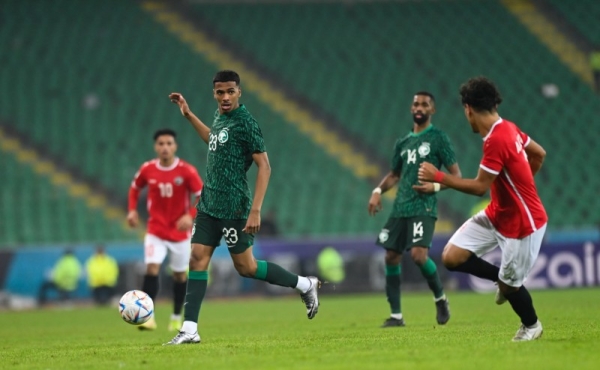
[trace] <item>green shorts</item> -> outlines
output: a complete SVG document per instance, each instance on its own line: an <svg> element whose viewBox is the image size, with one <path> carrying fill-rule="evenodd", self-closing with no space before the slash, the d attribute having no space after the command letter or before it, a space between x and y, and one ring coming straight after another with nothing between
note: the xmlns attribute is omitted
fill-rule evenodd
<svg viewBox="0 0 600 370"><path fill-rule="evenodd" d="M414 217L399 217L401 218L390 217L384 227L379 234L376 243L386 249L395 251L401 254L415 246L430 248L434 232L436 219L429 216L416 216Z"/></svg>
<svg viewBox="0 0 600 370"><path fill-rule="evenodd" d="M241 219L237 220L218 219L207 214L198 210L193 226L191 243L202 244L207 246L218 247L223 237L231 254L237 254L242 253L254 244L254 234L249 234L241 230L246 226L246 220Z"/></svg>

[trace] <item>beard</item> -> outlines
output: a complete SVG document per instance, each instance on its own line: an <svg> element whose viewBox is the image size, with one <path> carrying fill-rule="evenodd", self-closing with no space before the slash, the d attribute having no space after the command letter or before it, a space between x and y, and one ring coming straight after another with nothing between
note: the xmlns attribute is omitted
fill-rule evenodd
<svg viewBox="0 0 600 370"><path fill-rule="evenodd" d="M415 124L421 125L428 121L429 117L430 116L424 113L419 113L420 117L417 116L417 114L413 114L413 120Z"/></svg>

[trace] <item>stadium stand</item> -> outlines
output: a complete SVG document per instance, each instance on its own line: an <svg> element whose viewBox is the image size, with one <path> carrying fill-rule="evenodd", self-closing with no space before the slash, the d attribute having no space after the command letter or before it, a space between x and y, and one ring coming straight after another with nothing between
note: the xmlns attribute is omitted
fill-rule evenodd
<svg viewBox="0 0 600 370"><path fill-rule="evenodd" d="M352 133L361 137L383 158L388 158L393 141L410 127L408 105L415 91L428 90L436 94L438 115L433 121L449 133L458 150L458 158L465 175L474 177L481 153L479 137L471 135L458 100L457 87L469 77L483 73L497 82L505 98L501 113L518 124L549 150L546 165L538 179L540 193L548 208L551 226L574 227L594 224L592 206L597 207L598 197L587 198L582 193L600 186L600 178L590 173L582 174L574 162L584 162L593 169L600 165L600 157L586 155L595 145L587 124L574 125L575 121L597 125L600 102L590 89L564 66L497 1L465 1L419 2L352 4L265 4L257 5L195 4L196 16L206 25L280 78L282 83L296 89L314 104L332 115ZM458 211L465 215L478 199L451 192L443 196ZM546 99L539 91L544 83L555 83L562 92L557 99ZM582 190L581 181L591 184ZM470 27L454 27L459 24Z"/></svg>
<svg viewBox="0 0 600 370"><path fill-rule="evenodd" d="M0 90L5 95L0 98L0 113L13 127L91 181L125 198L132 176L144 161L154 156L151 137L155 129L167 126L177 129L181 157L198 166L202 175L206 148L167 98L169 92L178 90L186 95L191 105L205 121L210 122L215 108L210 88L210 82L216 68L168 33L143 12L135 2L126 2L93 0L74 4L66 1L37 2L35 8L17 0L3 3L3 10L10 13L0 29L1 60L5 67L0 70ZM285 235L360 233L372 231L377 223L367 216L365 203L372 186L356 178L295 129L286 124L285 119L250 94L244 93L243 101L258 120L264 132L273 168L272 180L264 209L276 208L278 221ZM100 234L104 225L89 225ZM35 211L35 204L29 203L31 212ZM126 32L118 25L129 25ZM11 208L3 203L3 210Z"/></svg>
<svg viewBox="0 0 600 370"><path fill-rule="evenodd" d="M121 227L122 223L109 221L103 217L100 211L88 208L83 199L72 199L65 188L59 188L53 185L49 179L41 177L30 168L19 163L13 155L0 154L0 165L3 175L3 183L0 189L0 246L12 246L36 243L55 243L102 242L131 239L133 234L126 231Z"/></svg>
<svg viewBox="0 0 600 370"><path fill-rule="evenodd" d="M593 0L565 1L563 0L549 0L552 6L559 10L563 15L581 34L587 38L590 43L600 48L600 24L597 19L600 19L600 7L597 1Z"/></svg>
<svg viewBox="0 0 600 370"><path fill-rule="evenodd" d="M600 200L591 193L600 186L600 179L590 171L583 173L572 163L585 163L592 169L600 166L600 157L587 155L595 148L595 136L587 134L589 126L597 122L599 99L511 16L499 2L467 0L434 3L418 2L360 4L196 4L192 6L200 27L209 29L274 76L289 89L300 94L341 123L347 131L365 142L380 158L388 160L394 140L411 128L408 107L414 91L428 90L436 94L438 115L433 122L448 132L458 150L458 157L465 176L474 176L480 156L480 138L470 133L456 94L459 84L472 75L485 74L497 81L506 99L501 111L507 119L514 119L549 151L547 163L538 180L541 195L549 209L551 227L578 227L595 223L592 210L600 205ZM196 165L203 175L205 148L165 96L174 89L184 93L198 114L209 122L214 111L209 83L217 67L167 32L134 2L92 0L75 4L64 0L30 3L13 0L3 1L3 21L0 26L0 115L14 129L88 179L124 199L132 176L142 162L153 156L151 137L153 130L166 126L179 130L180 156ZM287 236L373 233L382 223L366 216L365 201L373 185L352 175L257 97L245 91L243 101L257 118L265 135L273 169L271 186L263 209L276 208L280 227ZM443 192L442 199L464 217L477 199L454 192ZM540 93L540 85L554 82L562 91L557 99L545 99ZM121 235L100 224L89 224L96 235L111 238ZM12 207L3 201L1 211L11 215ZM469 24L470 33L455 24ZM30 203L32 213L38 204Z"/></svg>

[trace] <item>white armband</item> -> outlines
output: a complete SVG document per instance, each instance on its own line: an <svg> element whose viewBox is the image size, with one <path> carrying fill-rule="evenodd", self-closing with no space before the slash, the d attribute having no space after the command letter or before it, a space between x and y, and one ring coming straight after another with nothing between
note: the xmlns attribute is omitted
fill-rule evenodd
<svg viewBox="0 0 600 370"><path fill-rule="evenodd" d="M440 183L434 182L433 184L434 188L434 192L438 192L440 191L441 187Z"/></svg>
<svg viewBox="0 0 600 370"><path fill-rule="evenodd" d="M382 189L380 187L376 187L372 192L373 194L377 193L375 194L382 194Z"/></svg>

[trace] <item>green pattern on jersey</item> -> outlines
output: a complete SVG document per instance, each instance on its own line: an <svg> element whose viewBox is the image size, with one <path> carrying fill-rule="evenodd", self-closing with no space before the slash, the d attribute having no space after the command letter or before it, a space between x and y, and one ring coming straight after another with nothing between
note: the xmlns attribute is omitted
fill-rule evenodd
<svg viewBox="0 0 600 370"><path fill-rule="evenodd" d="M441 169L442 164L445 168L456 163L455 153L447 135L436 127L431 125L423 131L417 134L411 132L406 136L396 141L392 163L392 171L400 176L400 182L391 217L402 217L429 216L437 218L437 198L435 194L422 194L415 191L411 186L419 184L418 177L418 170L421 163L426 161Z"/></svg>
<svg viewBox="0 0 600 370"><path fill-rule="evenodd" d="M252 199L246 175L253 162L252 154L266 152L266 150L262 134L257 122L243 105L231 112L222 114L216 113L209 137L207 161L207 175L198 209L213 217L221 219L247 219L251 206Z"/></svg>

